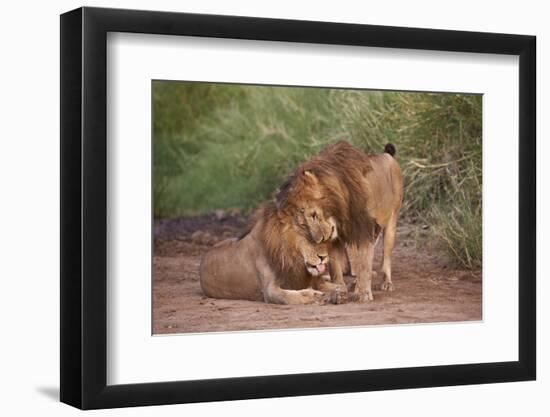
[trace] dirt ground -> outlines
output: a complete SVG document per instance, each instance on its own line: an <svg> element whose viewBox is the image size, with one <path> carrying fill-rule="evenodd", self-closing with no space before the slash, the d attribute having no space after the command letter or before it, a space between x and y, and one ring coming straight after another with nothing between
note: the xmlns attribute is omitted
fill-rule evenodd
<svg viewBox="0 0 550 417"><path fill-rule="evenodd" d="M469 271L452 268L439 259L438 253L429 247L416 244L413 236L421 226L413 225L400 225L392 263L395 292L378 291L378 281L374 280L374 301L366 303L356 303L295 306L276 305L259 302L210 299L202 294L199 282L199 267L201 255L214 244L223 239L237 236L245 230L248 220L241 215L219 211L210 215L188 218L155 221L153 296L153 334L273 329L350 326L388 324L470 321L482 320L482 288L481 271ZM375 268L381 264L381 248L379 243L375 258Z"/></svg>

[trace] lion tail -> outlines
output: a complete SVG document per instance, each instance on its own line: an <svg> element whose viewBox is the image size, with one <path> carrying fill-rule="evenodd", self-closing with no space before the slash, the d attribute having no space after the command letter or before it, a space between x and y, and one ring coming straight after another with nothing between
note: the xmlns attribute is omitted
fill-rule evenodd
<svg viewBox="0 0 550 417"><path fill-rule="evenodd" d="M387 143L384 148L384 152L389 154L393 157L395 156L396 152L396 147L391 143Z"/></svg>

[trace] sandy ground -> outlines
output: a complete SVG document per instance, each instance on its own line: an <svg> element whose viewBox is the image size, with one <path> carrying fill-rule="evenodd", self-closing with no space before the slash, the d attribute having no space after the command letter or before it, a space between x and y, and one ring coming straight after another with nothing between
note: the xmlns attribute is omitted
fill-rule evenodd
<svg viewBox="0 0 550 417"><path fill-rule="evenodd" d="M238 236L246 227L247 219L242 216L218 212L207 216L155 221L153 309L153 330L154 334L271 329L350 326L384 324L472 321L482 320L482 290L481 271L469 271L451 268L438 258L436 251L416 245L412 235L418 226L402 225L398 228L398 236L393 258L393 281L396 289L392 292L378 291L379 281L374 281L374 301L367 303L356 303L297 306L286 306L247 301L207 299L201 292L198 273L201 255L217 242L228 237ZM378 245L374 267L379 268L381 260L381 245Z"/></svg>

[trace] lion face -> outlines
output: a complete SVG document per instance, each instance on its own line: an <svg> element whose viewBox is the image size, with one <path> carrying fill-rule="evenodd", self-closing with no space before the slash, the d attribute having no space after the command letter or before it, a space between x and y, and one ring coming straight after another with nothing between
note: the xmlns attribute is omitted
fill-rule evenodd
<svg viewBox="0 0 550 417"><path fill-rule="evenodd" d="M315 174L310 170L304 170L289 179L281 188L277 196L278 207L285 208L286 213L292 216L295 223L307 233L312 243L320 243L336 239L338 236L335 218L334 218L327 212L326 201L326 189L320 182Z"/></svg>
<svg viewBox="0 0 550 417"><path fill-rule="evenodd" d="M300 206L296 213L296 222L309 233L312 242L319 243L337 239L337 230L335 218L326 216L321 206L315 202L303 202Z"/></svg>
<svg viewBox="0 0 550 417"><path fill-rule="evenodd" d="M302 254L306 268L309 274L313 276L317 276L321 275L326 272L329 259L328 253L328 249L327 244L323 243L319 244L312 244L308 241L304 240L300 246L300 250Z"/></svg>

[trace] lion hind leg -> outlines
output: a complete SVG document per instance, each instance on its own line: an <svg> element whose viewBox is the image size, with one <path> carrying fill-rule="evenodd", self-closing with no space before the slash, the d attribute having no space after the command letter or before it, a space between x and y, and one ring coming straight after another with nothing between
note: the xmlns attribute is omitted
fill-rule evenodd
<svg viewBox="0 0 550 417"><path fill-rule="evenodd" d="M396 232L397 216L393 215L384 231L384 243L382 272L384 279L381 285L381 289L384 291L394 291L394 286L392 281L391 266L391 256L395 243Z"/></svg>

